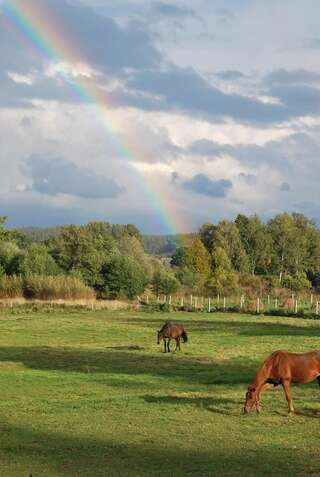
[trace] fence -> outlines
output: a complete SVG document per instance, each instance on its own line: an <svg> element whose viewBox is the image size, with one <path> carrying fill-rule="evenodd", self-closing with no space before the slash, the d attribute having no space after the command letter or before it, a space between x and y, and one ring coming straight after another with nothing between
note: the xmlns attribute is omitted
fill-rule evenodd
<svg viewBox="0 0 320 477"><path fill-rule="evenodd" d="M252 298L242 295L235 297L220 295L213 297L202 297L191 295L185 296L157 295L159 296L146 295L138 298L140 305L152 308L171 308L177 311L202 311L206 312L223 311L228 311L248 313L265 314L320 315L320 296L313 294L309 296L292 294L290 297L281 296L273 297L270 295Z"/></svg>

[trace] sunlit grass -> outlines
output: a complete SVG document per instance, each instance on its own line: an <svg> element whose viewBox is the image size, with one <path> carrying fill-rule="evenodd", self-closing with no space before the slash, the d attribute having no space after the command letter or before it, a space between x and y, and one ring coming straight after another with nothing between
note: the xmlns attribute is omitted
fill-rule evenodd
<svg viewBox="0 0 320 477"><path fill-rule="evenodd" d="M320 473L319 441L320 393L317 383L293 387L293 396L297 414L292 418L287 417L287 407L281 387L265 394L263 415L246 417L241 413L245 390L262 360L274 349L301 351L318 349L320 325L317 321L283 318L270 318L224 314L155 314L132 312L17 313L2 311L0 315L0 475L13 477L30 476L160 476L240 476L281 475L300 476ZM183 322L190 338L179 353L164 354L156 342L156 331L166 319Z"/></svg>

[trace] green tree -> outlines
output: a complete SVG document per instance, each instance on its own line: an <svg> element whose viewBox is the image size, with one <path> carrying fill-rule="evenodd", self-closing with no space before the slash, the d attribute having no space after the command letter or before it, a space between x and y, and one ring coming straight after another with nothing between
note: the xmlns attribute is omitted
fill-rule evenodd
<svg viewBox="0 0 320 477"><path fill-rule="evenodd" d="M51 255L49 253L47 248L43 245L33 244L22 256L19 264L18 271L22 276L52 276L59 275L61 271Z"/></svg>
<svg viewBox="0 0 320 477"><path fill-rule="evenodd" d="M166 270L159 270L154 273L153 282L152 280L153 289L156 294L162 294L166 295L173 294L177 292L179 288L179 282L171 272Z"/></svg>
<svg viewBox="0 0 320 477"><path fill-rule="evenodd" d="M209 279L207 283L207 287L211 292L216 293L223 294L227 295L236 291L238 287L238 283L237 274L233 270L231 262L229 258L225 249L221 247L218 247L213 250L213 272Z"/></svg>
<svg viewBox="0 0 320 477"><path fill-rule="evenodd" d="M242 243L246 252L248 259L250 272L253 274L266 274L270 271L273 257L272 240L267 230L266 226L262 223L257 215L250 217L241 214L236 217L235 223L239 231Z"/></svg>
<svg viewBox="0 0 320 477"><path fill-rule="evenodd" d="M211 266L211 260L210 255L200 239L201 238L195 238L190 245L185 248L185 266L191 271L196 274L199 274L206 277L210 274Z"/></svg>
<svg viewBox="0 0 320 477"><path fill-rule="evenodd" d="M132 299L143 292L146 284L145 276L142 267L136 262L132 258L118 255L111 258L102 268L103 286L104 295L110 298L124 297Z"/></svg>

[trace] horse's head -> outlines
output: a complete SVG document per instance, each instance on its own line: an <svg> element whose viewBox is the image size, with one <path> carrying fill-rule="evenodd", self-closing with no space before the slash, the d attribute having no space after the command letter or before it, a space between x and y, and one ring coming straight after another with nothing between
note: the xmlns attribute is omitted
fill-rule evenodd
<svg viewBox="0 0 320 477"><path fill-rule="evenodd" d="M254 386L250 385L247 390L245 399L244 410L245 413L249 413L254 405L256 404L257 400L257 390Z"/></svg>
<svg viewBox="0 0 320 477"><path fill-rule="evenodd" d="M160 331L158 331L157 334L157 343L160 344L160 343L163 338L163 333Z"/></svg>

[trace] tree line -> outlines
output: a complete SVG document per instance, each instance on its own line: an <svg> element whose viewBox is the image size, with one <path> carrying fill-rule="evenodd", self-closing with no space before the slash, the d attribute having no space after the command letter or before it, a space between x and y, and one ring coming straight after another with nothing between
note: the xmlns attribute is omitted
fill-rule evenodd
<svg viewBox="0 0 320 477"><path fill-rule="evenodd" d="M90 297L88 290L93 290L98 298L126 298L133 299L144 292L156 294L192 293L204 295L223 294L227 295L243 292L255 294L261 290L283 288L298 291L320 286L320 232L315 222L302 214L281 213L264 223L257 215L250 216L240 215L233 221L223 220L216 224L210 223L204 224L197 233L184 236L166 237L152 241L152 237L147 238L147 251L156 250L158 245L165 247L165 254L170 250L172 255L165 263L161 258L146 252L146 240L134 225L116 225L105 222L95 222L80 226L71 225L45 230L31 229L31 233L5 227L6 217L0 217L0 296L10 293L10 287L14 287L27 297L43 297L46 290L56 289L50 293L55 297L68 288L73 289L79 288L79 293Z"/></svg>

